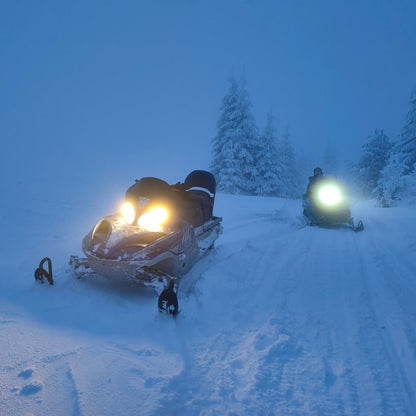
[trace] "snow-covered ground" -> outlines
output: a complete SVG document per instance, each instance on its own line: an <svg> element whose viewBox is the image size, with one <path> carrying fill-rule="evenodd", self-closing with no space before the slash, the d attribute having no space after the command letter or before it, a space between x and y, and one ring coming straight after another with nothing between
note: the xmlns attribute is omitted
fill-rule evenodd
<svg viewBox="0 0 416 416"><path fill-rule="evenodd" d="M96 277L89 280L76 280L66 271L69 254L80 254L81 239L98 218L113 211L114 200L104 198L61 189L39 195L22 182L13 188L1 214L4 233L0 243L0 415L66 416L113 415L336 415L395 416L416 414L416 225L415 206L386 209L377 208L371 201L352 206L353 216L364 220L365 232L355 233L348 229L327 229L304 226L301 216L301 201L284 199L217 195L215 213L223 217L224 231L213 250L184 277L179 292L181 313L176 319L158 314L154 295L129 284L117 285ZM53 259L55 286L35 284L33 272L41 258L47 255Z"/></svg>

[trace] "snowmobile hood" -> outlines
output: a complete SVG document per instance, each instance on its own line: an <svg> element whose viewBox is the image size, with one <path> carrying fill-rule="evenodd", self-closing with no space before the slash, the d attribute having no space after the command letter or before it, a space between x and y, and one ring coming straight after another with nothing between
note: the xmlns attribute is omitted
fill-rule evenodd
<svg viewBox="0 0 416 416"><path fill-rule="evenodd" d="M138 227L125 224L119 221L118 216L114 215L102 218L83 240L83 251L89 254L108 259L124 259L132 260L153 255L158 252L171 249L181 241L182 235L179 229L175 231L166 229L156 232L141 229Z"/></svg>

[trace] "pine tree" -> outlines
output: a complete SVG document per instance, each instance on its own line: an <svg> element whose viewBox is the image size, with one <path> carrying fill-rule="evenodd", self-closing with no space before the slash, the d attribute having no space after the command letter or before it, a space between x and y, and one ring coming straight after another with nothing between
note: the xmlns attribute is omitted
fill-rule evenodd
<svg viewBox="0 0 416 416"><path fill-rule="evenodd" d="M257 165L257 155L260 150L260 138L256 124L251 109L252 106L248 94L246 87L246 81L243 79L240 89L240 98L241 120L239 128L237 129L238 139L236 143L237 147L236 155L238 159L242 174L241 185L244 193L249 194L255 194L257 180L259 175Z"/></svg>
<svg viewBox="0 0 416 416"><path fill-rule="evenodd" d="M355 168L356 181L359 188L365 196L370 196L372 192L377 186L381 175L381 171L386 167L392 148L392 144L389 138L385 135L383 130L375 130L374 136L369 136L366 143L362 146L364 151Z"/></svg>
<svg viewBox="0 0 416 416"><path fill-rule="evenodd" d="M296 162L295 152L290 140L288 128L286 128L280 147L279 152L281 163L282 176L281 177L281 187L280 191L279 196L289 198L297 198L300 194L300 180Z"/></svg>
<svg viewBox="0 0 416 416"><path fill-rule="evenodd" d="M257 154L258 180L256 186L255 193L258 195L271 196L275 196L279 195L281 174L282 174L281 168L279 165L279 158L277 146L277 141L274 124L275 119L271 112L269 112L265 129L261 137L259 150Z"/></svg>
<svg viewBox="0 0 416 416"><path fill-rule="evenodd" d="M213 152L212 172L216 177L219 190L231 193L235 193L252 194L255 189L255 183L258 175L255 156L258 149L258 143L259 137L253 116L251 112L251 105L244 83L240 88L235 78L231 76L229 90L222 100L221 115L217 125L218 132L216 137L212 140Z"/></svg>
<svg viewBox="0 0 416 416"><path fill-rule="evenodd" d="M416 160L416 88L412 93L410 99L411 107L406 117L406 121L401 134L399 138L396 149L399 155L401 161L405 163L406 167L405 174L413 171Z"/></svg>
<svg viewBox="0 0 416 416"><path fill-rule="evenodd" d="M221 109L222 113L217 124L217 136L212 140L213 152L213 159L211 167L213 173L217 180L218 189L230 193L240 193L240 168L236 158L235 134L241 120L240 99L237 81L232 76L229 80L230 84L227 94L223 97Z"/></svg>
<svg viewBox="0 0 416 416"><path fill-rule="evenodd" d="M403 176L406 166L404 162L400 161L399 155L395 153L392 153L387 164L382 171L376 188L374 189L373 194L380 202L383 207L389 207L394 206L401 197L404 185Z"/></svg>
<svg viewBox="0 0 416 416"><path fill-rule="evenodd" d="M407 175L404 176L406 196L407 196L414 199L416 196L416 162L413 166L412 172Z"/></svg>

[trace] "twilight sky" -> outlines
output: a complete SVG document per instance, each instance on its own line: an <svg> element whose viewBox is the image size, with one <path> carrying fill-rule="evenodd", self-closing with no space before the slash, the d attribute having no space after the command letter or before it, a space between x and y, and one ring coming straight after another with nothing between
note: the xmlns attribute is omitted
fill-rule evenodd
<svg viewBox="0 0 416 416"><path fill-rule="evenodd" d="M215 134L221 100L228 87L227 79L233 71L238 80L244 75L258 127L263 129L268 111L272 108L278 122L278 133L288 126L295 147L318 160L329 142L340 160L356 159L367 136L377 128L383 128L391 138L396 138L402 127L412 89L416 87L416 4L415 0L331 1L259 0L253 1L203 0L104 1L45 1L3 0L0 4L0 119L2 144L0 174L20 181L38 177L47 182L52 180L82 180L87 176L90 181L128 178L126 188L135 177L158 176L171 181L182 179L191 169L210 168L210 140Z"/></svg>

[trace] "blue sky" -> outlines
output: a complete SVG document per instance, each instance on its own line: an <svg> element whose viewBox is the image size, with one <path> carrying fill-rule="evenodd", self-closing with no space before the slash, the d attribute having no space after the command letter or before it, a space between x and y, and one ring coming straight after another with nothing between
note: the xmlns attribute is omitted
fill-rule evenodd
<svg viewBox="0 0 416 416"><path fill-rule="evenodd" d="M328 142L334 148L340 160L357 158L365 138L377 128L382 128L394 139L402 127L412 89L416 87L416 2L410 1L156 1L149 2L137 1L2 1L0 5L0 69L1 83L0 120L2 131L1 174L21 180L30 176L44 179L81 180L87 176L91 181L149 176L160 176L173 181L182 179L189 170L210 167L210 140L215 134L221 100L228 87L227 79L233 71L237 78L245 77L256 120L260 130L264 127L267 112L272 108L278 122L278 133L288 126L295 146L318 161Z"/></svg>

